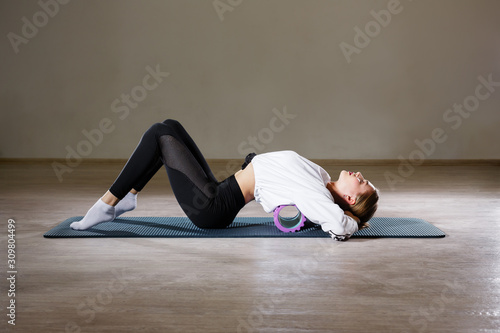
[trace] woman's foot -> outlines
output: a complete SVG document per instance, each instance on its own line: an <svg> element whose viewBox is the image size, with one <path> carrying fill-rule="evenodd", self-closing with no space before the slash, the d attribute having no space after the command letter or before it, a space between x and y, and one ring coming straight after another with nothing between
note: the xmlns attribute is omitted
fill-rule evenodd
<svg viewBox="0 0 500 333"><path fill-rule="evenodd" d="M129 192L122 200L118 202L118 203L115 207L115 217L117 217L121 215L126 212L133 210L137 207L137 193L135 193Z"/></svg>
<svg viewBox="0 0 500 333"><path fill-rule="evenodd" d="M100 199L89 209L89 210L81 221L74 222L69 226L75 230L85 230L91 227L100 223L114 221L116 214L115 207L107 204Z"/></svg>

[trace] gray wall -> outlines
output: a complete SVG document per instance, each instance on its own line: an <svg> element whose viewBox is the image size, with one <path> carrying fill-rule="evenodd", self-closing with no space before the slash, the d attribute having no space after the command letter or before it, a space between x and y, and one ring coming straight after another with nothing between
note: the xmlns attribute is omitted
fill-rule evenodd
<svg viewBox="0 0 500 333"><path fill-rule="evenodd" d="M169 118L179 119L192 134L207 158L239 158L254 144L257 152L292 149L310 158L383 159L410 158L455 159L499 159L500 86L486 85L481 80L500 82L500 1L474 0L396 1L241 0L211 0L119 1L75 0L56 6L55 0L30 1L0 1L0 29L2 33L0 71L0 158L65 158L70 150L84 158L127 158L143 132L153 123ZM162 73L155 79L148 72L156 70ZM92 132L92 140L85 137L84 130ZM379 24L372 12L379 13ZM420 149L415 140L422 142Z"/></svg>

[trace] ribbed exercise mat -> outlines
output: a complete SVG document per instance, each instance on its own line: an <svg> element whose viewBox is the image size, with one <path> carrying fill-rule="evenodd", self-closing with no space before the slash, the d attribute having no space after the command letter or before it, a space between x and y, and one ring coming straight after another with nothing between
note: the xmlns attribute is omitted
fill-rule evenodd
<svg viewBox="0 0 500 333"><path fill-rule="evenodd" d="M322 231L320 226L309 222L298 232L284 233L275 226L272 217L237 217L229 227L224 229L201 229L197 227L186 217L120 217L111 222L102 223L83 231L77 231L70 228L72 222L81 220L82 216L76 216L68 219L43 235L47 238L100 237L169 237L176 238L189 237L193 238L200 237L206 238L275 237L330 237ZM404 238L415 238L444 237L445 235L440 229L421 219L409 218L398 218L376 217L370 220L370 227L357 232L351 237L381 237Z"/></svg>

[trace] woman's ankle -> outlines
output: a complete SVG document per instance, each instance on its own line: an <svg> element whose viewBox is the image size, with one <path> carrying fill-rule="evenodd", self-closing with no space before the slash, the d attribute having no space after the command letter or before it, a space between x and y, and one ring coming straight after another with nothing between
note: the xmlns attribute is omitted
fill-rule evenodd
<svg viewBox="0 0 500 333"><path fill-rule="evenodd" d="M120 200L116 197L108 190L101 198L102 201L107 204L111 206L116 206L116 205Z"/></svg>

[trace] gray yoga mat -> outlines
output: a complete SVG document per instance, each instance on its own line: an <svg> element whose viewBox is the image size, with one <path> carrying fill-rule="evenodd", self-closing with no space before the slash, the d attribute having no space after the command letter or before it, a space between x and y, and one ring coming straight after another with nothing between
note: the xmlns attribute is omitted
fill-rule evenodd
<svg viewBox="0 0 500 333"><path fill-rule="evenodd" d="M186 217L120 217L111 222L102 223L83 231L77 231L70 228L72 222L81 220L82 216L75 216L64 221L43 235L47 238L103 237L132 237L211 238L290 237L329 237L320 226L307 221L305 226L297 232L291 232L285 233L279 230L274 224L273 217L237 217L229 227L224 229L201 229L197 227ZM419 238L437 238L445 236L444 232L424 220L415 218L399 218L375 217L370 220L370 227L356 232L351 238L362 237Z"/></svg>

